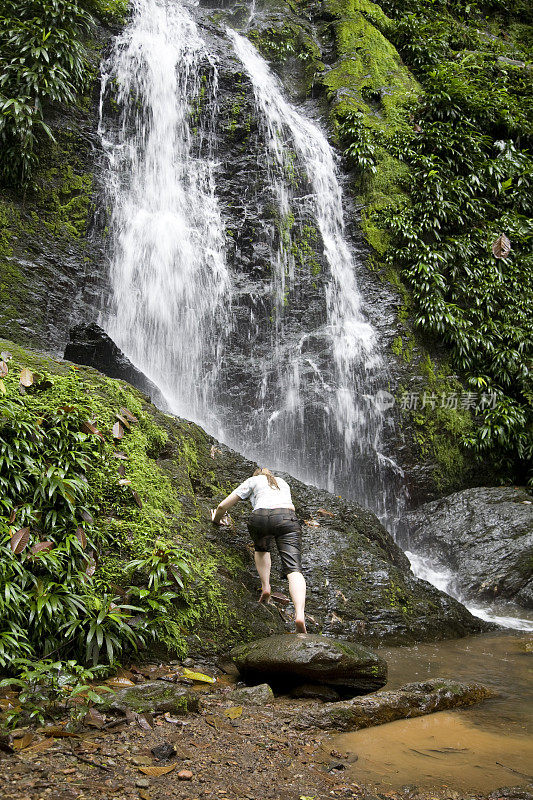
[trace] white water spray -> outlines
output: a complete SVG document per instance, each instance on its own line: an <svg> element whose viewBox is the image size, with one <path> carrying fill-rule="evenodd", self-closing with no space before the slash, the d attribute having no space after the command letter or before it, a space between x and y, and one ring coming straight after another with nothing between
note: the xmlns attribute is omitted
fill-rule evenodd
<svg viewBox="0 0 533 800"><path fill-rule="evenodd" d="M301 391L301 374L314 371L331 429L336 429L336 454L330 454L327 478L322 467L321 484L332 490L338 489L340 474L350 472L356 497L390 523L397 514L403 498L390 492L391 483L400 484L401 471L394 461L381 453L382 411L370 396L378 391L385 367L378 350L376 332L363 314L362 301L355 274L355 255L346 238L344 227L342 196L333 151L321 130L284 99L278 80L250 41L229 28L228 34L252 84L258 113L266 140L270 181L282 232L274 257L273 290L275 298L275 356L280 405L270 419L271 447L277 425L281 441L291 441L288 429L293 422ZM303 202L320 235L329 276L326 288L326 317L324 329L311 333L322 336L330 357L325 371L305 358L306 336L302 337L288 357L284 349L283 328L290 323L290 310L287 319L284 310L286 296L295 281L295 246L290 225L285 221L294 219L295 211L301 211L302 200L294 198L290 181L296 168L306 176L310 192ZM292 467L297 475L316 481L316 474L301 464Z"/></svg>
<svg viewBox="0 0 533 800"><path fill-rule="evenodd" d="M216 112L217 67L186 8L156 0L133 0L133 18L115 42L114 50L103 66L101 109L108 103L119 115L101 114L100 132L108 162L105 183L112 212L110 227L113 245L110 274L113 295L102 319L110 335L139 368L161 388L173 411L213 429L213 393L222 352L230 298L230 277L225 261L223 225L215 193L215 162L213 152L213 119ZM210 109L207 118L200 119L200 104Z"/></svg>

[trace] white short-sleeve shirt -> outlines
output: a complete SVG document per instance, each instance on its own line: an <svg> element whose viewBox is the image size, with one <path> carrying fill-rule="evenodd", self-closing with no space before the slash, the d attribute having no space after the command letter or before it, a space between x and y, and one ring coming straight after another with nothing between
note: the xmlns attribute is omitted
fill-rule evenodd
<svg viewBox="0 0 533 800"><path fill-rule="evenodd" d="M290 488L286 481L279 477L275 476L280 489L269 487L267 475L258 475L249 478L239 485L234 491L241 499L250 499L253 510L261 508L294 508L291 496Z"/></svg>

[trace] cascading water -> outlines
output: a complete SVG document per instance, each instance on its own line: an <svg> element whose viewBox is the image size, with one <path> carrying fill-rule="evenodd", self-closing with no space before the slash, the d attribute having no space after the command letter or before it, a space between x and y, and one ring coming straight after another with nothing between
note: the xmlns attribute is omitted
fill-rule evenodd
<svg viewBox="0 0 533 800"><path fill-rule="evenodd" d="M110 224L112 298L101 315L105 328L135 364L161 388L174 412L196 421L246 455L353 498L372 508L383 520L396 518L401 498L399 468L381 453L382 412L372 397L378 390L383 369L373 328L364 318L354 274L354 258L344 234L342 199L332 151L320 129L286 103L276 80L252 45L233 31L229 34L253 87L275 217L282 234L273 237L258 230L270 252L270 310L254 305L250 294L234 289L242 277L238 264L227 265L223 217L217 197L217 155L218 65L187 7L158 0L134 0L132 20L119 37L103 69L100 133L108 161L105 183L112 212ZM318 290L308 263L297 262L293 224L301 228L307 220L317 239L309 249L310 262L319 249L326 273ZM295 286L301 298L312 282L321 308L315 320L285 307ZM252 304L245 326L232 335L233 308L241 302ZM239 394L234 389L236 367L250 382ZM296 177L307 186L307 197L295 196Z"/></svg>
<svg viewBox="0 0 533 800"><path fill-rule="evenodd" d="M383 519L392 524L403 499L401 488L401 470L381 452L383 417L379 402L385 368L377 346L376 332L364 317L354 271L355 258L344 233L342 197L332 150L321 130L309 119L296 111L283 97L279 83L255 48L246 38L228 29L236 53L252 83L259 125L263 129L270 186L281 233L272 247L273 337L271 364L263 363L263 381L257 407L268 396L276 399L266 413L267 427L265 433L257 430L253 436L255 448L260 441L265 456L305 479L352 496L370 507ZM297 217L313 221L320 239L328 278L324 286L325 313L320 327L310 327L293 337L291 308L286 309L286 298L299 278L296 274L299 266L310 277L310 265L296 265L297 243L293 234ZM308 195L299 198L294 191L295 172L308 184ZM313 358L309 338L321 339L319 358ZM246 449L246 442L241 440L241 449Z"/></svg>
<svg viewBox="0 0 533 800"><path fill-rule="evenodd" d="M116 39L113 52L103 66L100 134L108 160L105 183L112 212L110 228L112 247L110 276L112 289L110 307L105 309L102 322L112 337L139 368L160 387L174 411L212 428L213 394L229 317L230 279L224 256L224 229L215 193L215 163L213 155L213 124L216 114L217 68L190 14L178 4L167 4L153 0L134 0L132 21ZM200 122L194 118L195 103L208 96L211 113ZM103 113L104 106L111 106L111 113Z"/></svg>
<svg viewBox="0 0 533 800"><path fill-rule="evenodd" d="M246 455L353 498L373 509L392 531L403 506L401 470L381 450L388 395L383 391L386 372L373 329L363 315L355 275L356 257L344 234L342 199L333 153L320 129L284 99L278 82L250 42L231 30L227 32L253 90L258 129L258 162L264 165L273 218L254 234L267 249L270 274L258 283L235 258L229 267L224 217L229 209L221 207L219 177L218 64L188 9L159 0L134 0L131 23L122 32L103 68L100 134L108 162L104 181L111 215L109 227L111 296L102 314L102 323L131 360L162 389L172 411L193 420ZM242 188L242 217L253 216L249 206L256 202L245 170ZM435 571L410 554L415 573L439 585ZM447 575L442 588L453 594L453 580ZM306 258L301 257L301 238L307 230ZM484 609L470 609L482 617Z"/></svg>

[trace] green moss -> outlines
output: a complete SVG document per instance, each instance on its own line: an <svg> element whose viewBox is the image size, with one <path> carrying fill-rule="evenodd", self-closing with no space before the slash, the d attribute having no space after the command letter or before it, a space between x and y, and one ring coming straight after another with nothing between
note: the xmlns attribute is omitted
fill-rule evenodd
<svg viewBox="0 0 533 800"><path fill-rule="evenodd" d="M14 203L0 198L0 326L10 331L11 335L19 335L21 310L27 305L27 290L22 279L22 274L13 257L13 247L22 229L20 215Z"/></svg>
<svg viewBox="0 0 533 800"><path fill-rule="evenodd" d="M434 466L433 481L439 492L446 494L468 483L468 473L469 463L460 440L473 429L473 418L470 409L462 404L462 398L465 394L464 388L454 375L450 374L448 365L444 363L438 367L427 354L418 365L417 369L426 379L426 385L417 392L414 398L407 392L400 391L399 406L401 414L414 434L414 461L429 463ZM400 355L405 359L404 346L409 353L409 344L397 339L395 343Z"/></svg>
<svg viewBox="0 0 533 800"><path fill-rule="evenodd" d="M265 58L275 65L282 65L289 60L294 67L294 61L302 63L303 94L309 93L314 84L317 76L324 68L320 47L303 25L292 20L285 19L281 26L271 26L265 29L249 31L248 36ZM293 68L291 78L294 83L299 82Z"/></svg>

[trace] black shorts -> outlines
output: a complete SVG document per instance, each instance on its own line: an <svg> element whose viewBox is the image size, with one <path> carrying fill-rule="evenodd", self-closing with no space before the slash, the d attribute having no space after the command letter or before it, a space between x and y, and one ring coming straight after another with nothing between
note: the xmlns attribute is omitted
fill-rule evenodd
<svg viewBox="0 0 533 800"><path fill-rule="evenodd" d="M270 552L271 538L275 538L282 563L284 575L294 572L301 572L301 527L294 511L286 508L276 508L274 509L257 509L252 512L248 520L248 528L254 543L255 550L261 552Z"/></svg>

